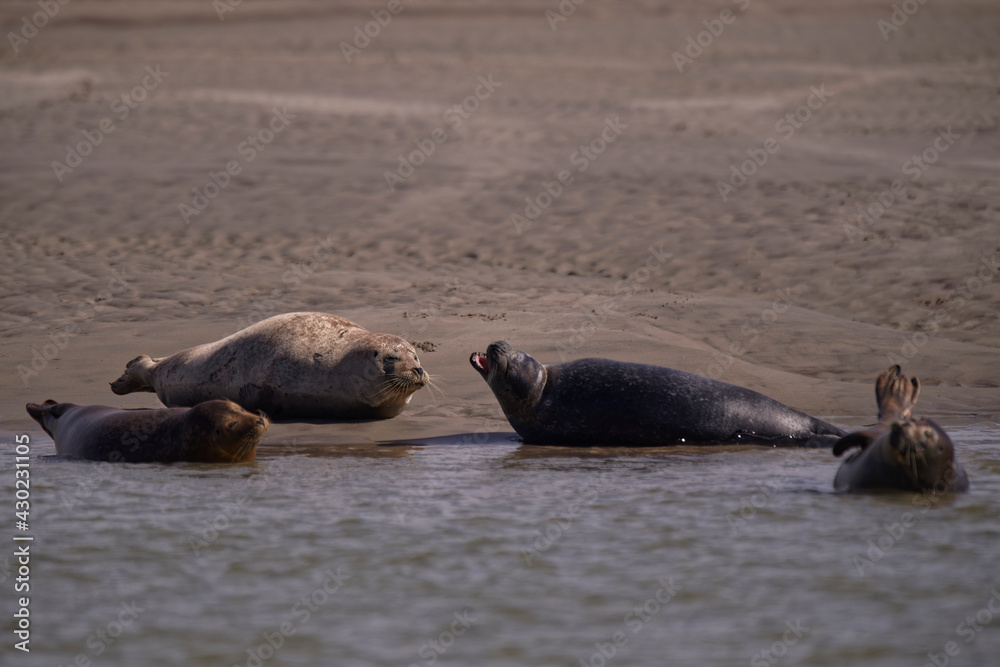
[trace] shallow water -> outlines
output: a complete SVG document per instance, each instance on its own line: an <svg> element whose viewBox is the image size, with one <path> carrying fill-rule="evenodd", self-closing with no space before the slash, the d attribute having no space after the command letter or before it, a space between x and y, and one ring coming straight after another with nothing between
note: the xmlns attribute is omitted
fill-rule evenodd
<svg viewBox="0 0 1000 667"><path fill-rule="evenodd" d="M57 458L50 440L32 441L30 532L17 532L8 513L8 535L30 535L30 655L12 649L14 558L0 558L6 624L0 662L21 665L369 665L705 665L710 664L925 665L930 651L954 665L991 665L1000 651L1000 621L988 606L1000 611L1000 430L993 425L951 430L972 482L971 493L952 497L835 495L830 486L838 463L828 451L751 449L576 450L522 446L499 435L482 444L284 448L269 444L254 465L104 465ZM14 510L13 449L7 437L0 458L3 504Z"/></svg>

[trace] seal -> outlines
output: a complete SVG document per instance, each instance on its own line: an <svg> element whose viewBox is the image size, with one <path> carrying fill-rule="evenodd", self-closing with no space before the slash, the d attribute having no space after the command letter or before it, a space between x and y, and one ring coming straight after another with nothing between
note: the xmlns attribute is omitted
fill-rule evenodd
<svg viewBox="0 0 1000 667"><path fill-rule="evenodd" d="M720 444L752 444L817 447L830 446L846 432L751 390L670 368L595 358L582 359L559 364L543 365L524 352L513 349L506 341L491 343L485 353L473 353L469 361L489 385L514 429L529 444L576 446L650 446Z"/></svg>
<svg viewBox="0 0 1000 667"><path fill-rule="evenodd" d="M152 392L168 407L191 406L210 399L226 398L253 412L262 411L272 420L303 419L339 420L392 418L400 413L416 391L430 381L428 374L422 369L413 346L398 336L371 332L346 319L326 313L298 312L273 316L218 341L186 349L168 357L155 359L143 354L129 362L123 375L111 384L113 393Z"/></svg>
<svg viewBox="0 0 1000 667"><path fill-rule="evenodd" d="M852 449L860 448L845 459L835 475L834 488L839 491L864 491L880 489L893 489L918 492L950 493L967 491L969 486L967 474L956 458L955 446L943 429L931 419L914 420L912 414L920 389L920 380L903 375L899 366L895 365L882 372L876 380L876 395L879 411L877 425L870 429L851 433L834 444L833 452L837 457Z"/></svg>
<svg viewBox="0 0 1000 667"><path fill-rule="evenodd" d="M119 462L190 462L223 463L254 461L258 443L269 425L265 416L250 413L231 401L223 400L208 401L191 408L153 409L120 409L98 405L84 406L47 400L44 404L27 403L26 410L54 440L58 454L89 460Z"/></svg>

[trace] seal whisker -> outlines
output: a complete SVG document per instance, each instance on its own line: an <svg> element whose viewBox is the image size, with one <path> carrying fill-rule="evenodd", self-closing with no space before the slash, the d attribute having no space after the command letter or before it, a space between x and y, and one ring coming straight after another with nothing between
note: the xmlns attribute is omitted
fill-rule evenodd
<svg viewBox="0 0 1000 667"><path fill-rule="evenodd" d="M368 398L372 400L389 397L395 397L405 393L409 387L413 382L396 375L386 375L381 384L378 385L378 390Z"/></svg>
<svg viewBox="0 0 1000 667"><path fill-rule="evenodd" d="M233 460L242 460L249 456L250 454L258 445L269 425L269 422L262 412L258 412L259 420L254 429L242 438L239 443L236 456Z"/></svg>
<svg viewBox="0 0 1000 667"><path fill-rule="evenodd" d="M441 380L440 376L432 376L425 371L424 374L425 383L432 397L435 390L439 393L441 398L444 399L447 393L436 383Z"/></svg>
<svg viewBox="0 0 1000 667"><path fill-rule="evenodd" d="M377 388L377 391L367 398L371 401L397 401L404 398L411 393L416 383L407 377L394 374L386 374Z"/></svg>
<svg viewBox="0 0 1000 667"><path fill-rule="evenodd" d="M255 433L249 433L239 441L231 459L234 462L239 461L246 457L255 445L254 439Z"/></svg>

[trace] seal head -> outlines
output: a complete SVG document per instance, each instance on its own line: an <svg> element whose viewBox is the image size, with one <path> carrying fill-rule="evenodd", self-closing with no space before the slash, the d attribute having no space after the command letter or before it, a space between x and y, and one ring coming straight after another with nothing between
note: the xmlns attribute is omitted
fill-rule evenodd
<svg viewBox="0 0 1000 667"><path fill-rule="evenodd" d="M257 446L269 425L267 418L261 413L255 414L244 409L234 402L226 400L213 400L201 403L189 409L183 416L184 428L181 440L183 444L179 453L180 460L199 462L238 462L254 460Z"/></svg>
<svg viewBox="0 0 1000 667"><path fill-rule="evenodd" d="M931 419L914 419L912 414L920 389L920 380L903 375L899 366L895 365L882 372L876 382L876 396L879 408L879 422L874 428L851 433L834 444L833 453L838 456L855 449L843 462L835 477L834 489L845 491L888 489L922 492L931 491L938 493L967 491L969 485L967 474L957 460L955 445L945 431Z"/></svg>
<svg viewBox="0 0 1000 667"><path fill-rule="evenodd" d="M473 353L470 358L470 362L491 388L506 412L507 406L528 409L538 401L545 386L547 377L546 368L536 360L522 351L516 350L506 341L498 341L488 346L486 353Z"/></svg>

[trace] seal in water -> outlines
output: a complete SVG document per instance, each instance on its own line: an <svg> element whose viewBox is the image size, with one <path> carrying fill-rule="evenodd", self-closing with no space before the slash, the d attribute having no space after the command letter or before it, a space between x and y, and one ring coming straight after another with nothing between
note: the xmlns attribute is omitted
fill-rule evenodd
<svg viewBox="0 0 1000 667"><path fill-rule="evenodd" d="M880 489L894 489L919 492L930 491L941 493L968 491L968 476L956 458L954 445L943 429L930 419L914 420L911 414L920 390L919 379L904 376L896 364L880 374L876 382L876 396L879 409L878 424L873 428L849 434L834 445L833 453L838 456L855 447L861 448L843 461L834 478L834 489L841 491L860 491Z"/></svg>
<svg viewBox="0 0 1000 667"><path fill-rule="evenodd" d="M254 412L263 411L272 419L319 419L332 420L389 418L399 414L417 390L429 382L428 374L421 368L414 347L398 336L371 332L344 318L325 313L299 312L271 317L218 341L194 347L157 360L143 354L129 362L123 375L110 386L119 395L140 391L154 392L168 407L191 406L210 399L227 398Z"/></svg>
<svg viewBox="0 0 1000 667"><path fill-rule="evenodd" d="M595 358L582 359L559 364L543 365L524 352L514 350L506 341L492 343L485 354L473 353L469 361L491 388L512 426L526 443L573 446L660 446L686 444L755 444L816 447L830 446L846 432L751 390L670 368Z"/></svg>
<svg viewBox="0 0 1000 667"><path fill-rule="evenodd" d="M231 401L214 399L191 408L153 409L120 409L103 406L81 406L48 400L43 404L27 403L26 410L54 440L58 454L89 460L133 462L192 462L223 463L253 461L256 455L256 448L269 423L264 416L250 413Z"/></svg>

